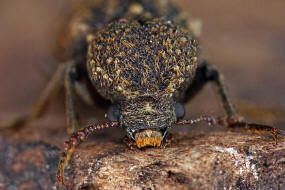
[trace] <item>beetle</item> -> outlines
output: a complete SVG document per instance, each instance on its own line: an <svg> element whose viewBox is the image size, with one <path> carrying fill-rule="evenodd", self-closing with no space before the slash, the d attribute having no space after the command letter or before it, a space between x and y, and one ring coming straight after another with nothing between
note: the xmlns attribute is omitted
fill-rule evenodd
<svg viewBox="0 0 285 190"><path fill-rule="evenodd" d="M66 94L67 131L74 134L65 142L64 149L60 157L56 179L58 186L62 184L68 186L64 181L64 170L76 146L85 140L90 134L99 129L111 127L122 127L126 132L128 145L136 148L153 147L159 147L164 143L169 129L175 124L193 124L204 121L210 124L219 124L231 128L240 128L255 132L271 132L277 140L277 135L285 135L285 132L271 126L248 123L240 119L237 111L226 88L222 74L211 64L199 57L200 47L198 40L198 33L193 26L194 21L184 17L174 6L161 0L155 0L151 3L147 0L138 1L109 0L102 2L90 1L74 5L74 10L63 26L56 42L54 55L59 63L57 68L35 106L31 114L17 119L9 126L16 126L23 125L36 118L40 117L43 110L50 97L63 82ZM180 120L184 115L183 104L192 98L208 82L213 82L222 101L226 116L221 118L217 118L209 116L204 116L191 120ZM92 125L81 129L74 102L74 95L79 95L89 105L93 105L92 93L89 85L92 85L97 93L112 103L109 107L108 112L109 123Z"/></svg>

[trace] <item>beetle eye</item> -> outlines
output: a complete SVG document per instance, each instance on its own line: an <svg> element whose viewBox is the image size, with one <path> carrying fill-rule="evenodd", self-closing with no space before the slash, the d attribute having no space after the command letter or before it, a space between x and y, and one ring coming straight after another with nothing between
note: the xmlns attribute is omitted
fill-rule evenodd
<svg viewBox="0 0 285 190"><path fill-rule="evenodd" d="M112 105L108 108L107 116L110 121L119 121L120 113L118 105L114 104Z"/></svg>
<svg viewBox="0 0 285 190"><path fill-rule="evenodd" d="M185 112L183 105L181 103L177 102L175 105L175 114L177 118L180 118L184 116Z"/></svg>

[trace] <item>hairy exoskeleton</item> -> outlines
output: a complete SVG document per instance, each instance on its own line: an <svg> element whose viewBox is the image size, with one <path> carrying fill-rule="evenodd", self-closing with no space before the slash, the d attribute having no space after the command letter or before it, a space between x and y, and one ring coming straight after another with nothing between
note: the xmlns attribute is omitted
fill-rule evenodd
<svg viewBox="0 0 285 190"><path fill-rule="evenodd" d="M179 16L179 12L172 6L159 0L154 0L154 4L150 4L145 0L140 1L141 5L135 1L126 2L119 0L104 0L101 4L93 2L87 5L87 9L80 17L76 17L65 27L66 35L63 34L58 45L57 58L60 63L30 115L21 117L6 125L6 127L19 126L39 117L48 101L61 85L65 87L66 97L67 126L69 132L75 132L65 144L59 162L56 180L58 185L62 184L68 186L64 181L64 170L70 159L75 147L85 140L91 134L97 130L110 127L120 127L126 131L129 145L140 148L147 147L159 147L164 143L168 130L175 124L182 125L187 124L192 125L202 121L212 125L217 124L225 126L230 129L238 128L257 133L269 132L273 134L276 141L278 134L285 136L285 132L270 126L255 124L250 124L240 119L224 84L223 76L210 64L199 58L199 44L187 20ZM191 120L180 120L184 115L183 104L197 94L207 82L214 82L227 116L219 118L204 116ZM111 101L111 105L108 110L109 123L92 125L82 129L76 112L74 100L75 94L79 95L88 105L93 105L94 101L90 87L91 82L100 96ZM109 8L120 5L121 9Z"/></svg>

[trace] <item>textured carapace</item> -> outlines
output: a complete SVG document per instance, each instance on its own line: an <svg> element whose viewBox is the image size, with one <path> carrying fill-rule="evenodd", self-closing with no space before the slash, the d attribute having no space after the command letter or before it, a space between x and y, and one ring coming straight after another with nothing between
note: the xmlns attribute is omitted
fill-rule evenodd
<svg viewBox="0 0 285 190"><path fill-rule="evenodd" d="M164 136L167 128L176 122L175 106L177 97L189 86L197 68L198 44L197 40L193 38L180 27L176 25L171 21L160 18L154 18L142 17L137 19L121 19L110 24L103 29L94 34L93 39L89 44L87 65L89 77L101 95L109 99L119 107L120 115L119 120L121 124L128 132L130 137L135 140L134 134L139 130L153 129L154 130L162 130L160 135Z"/></svg>

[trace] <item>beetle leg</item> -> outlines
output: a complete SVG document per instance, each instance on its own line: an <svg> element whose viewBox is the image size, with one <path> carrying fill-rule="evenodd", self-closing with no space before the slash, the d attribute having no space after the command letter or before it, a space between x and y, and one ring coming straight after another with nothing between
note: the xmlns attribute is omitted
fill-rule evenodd
<svg viewBox="0 0 285 190"><path fill-rule="evenodd" d="M285 137L285 131L272 126L259 124L251 123L246 123L248 122L238 120L232 117L224 118L218 118L210 116L202 116L200 117L195 119L189 120L181 120L176 123L176 124L181 125L190 124L188 125L193 125L202 122L207 122L209 126L210 125L216 125L216 124L220 125L225 126L229 129L240 129L244 130L248 132L259 134L266 133L271 133L275 140L276 145L277 143L277 139L278 135L281 136Z"/></svg>
<svg viewBox="0 0 285 190"><path fill-rule="evenodd" d="M84 102L85 103L90 106L94 106L95 103L93 99L98 97L93 97L93 94L91 93L94 93L91 89L89 85L92 85L89 80L87 71L86 71L84 67L82 68L83 67L79 64L76 64L72 63L71 66L70 73L68 77L74 87L74 91Z"/></svg>
<svg viewBox="0 0 285 190"><path fill-rule="evenodd" d="M96 105L104 107L104 109L107 105L108 107L109 101L104 100L102 97L98 96L97 92L91 90L93 89L88 86L88 85L92 85L91 84L88 78L88 73L73 62L69 62L65 64L67 65L66 72L64 80L64 83L66 95L66 112L67 126L68 126L67 130L70 134L80 128L80 121L78 116L76 103L75 99L75 95L79 96L80 99L84 101L87 105L92 106ZM99 101L93 101L95 100L93 99L97 100Z"/></svg>
<svg viewBox="0 0 285 190"><path fill-rule="evenodd" d="M207 82L214 82L217 88L217 92L221 98L222 103L228 117L238 117L238 114L236 109L233 103L226 87L224 81L223 75L215 68L210 64L204 61L203 62L203 63L199 65L196 71L195 76L192 83L188 89L186 91L185 97L183 101L186 102L199 92Z"/></svg>
<svg viewBox="0 0 285 190"><path fill-rule="evenodd" d="M233 103L226 87L224 83L223 75L218 71L210 64L204 61L199 65L197 69L196 74L190 87L187 89L186 94L184 101L185 102L192 98L192 97L198 93L207 82L214 82L217 88L217 91L222 100L223 106L226 112L226 118L220 119L212 117L201 117L197 119L180 121L176 124L194 124L203 121L207 122L210 124L217 124L225 126L230 129L241 129L246 131L255 133L259 134L269 132L273 135L277 142L277 135L285 136L285 132L272 126L265 125L245 122L239 118L237 111Z"/></svg>
<svg viewBox="0 0 285 190"><path fill-rule="evenodd" d="M56 94L58 90L61 86L63 84L65 88L66 103L67 126L68 126L67 130L70 134L77 129L79 125L79 119L78 115L76 111L74 100L75 96L75 93L79 95L88 105L92 105L93 103L90 93L87 88L85 84L77 79L78 75L74 61L63 63L58 65L57 69L51 78L46 87L42 92L39 99L33 107L31 113L8 120L0 121L0 129L6 128L19 127L23 126L33 120L41 117L46 109L48 103L52 97Z"/></svg>
<svg viewBox="0 0 285 190"><path fill-rule="evenodd" d="M99 129L107 128L112 127L119 127L121 123L117 122L113 122L109 123L92 125L78 131L71 136L68 141L65 142L64 146L64 150L61 154L58 165L56 178L56 182L57 190L60 185L62 185L68 188L72 188L72 185L66 184L64 181L64 171L76 147L77 146L81 143L87 139L90 134Z"/></svg>
<svg viewBox="0 0 285 190"><path fill-rule="evenodd" d="M76 109L75 98L75 88L76 78L78 74L76 68L76 66L74 62L68 62L64 78L65 96L65 101L66 117L67 129L68 133L72 133L78 129L80 124L79 117Z"/></svg>
<svg viewBox="0 0 285 190"><path fill-rule="evenodd" d="M65 65L63 64L59 64L56 71L51 78L46 87L42 92L38 100L34 106L33 107L31 113L26 115L20 116L18 118L14 118L10 120L1 121L0 124L0 128L4 128L19 127L23 126L32 120L41 117L46 108L46 106L49 101L56 93L60 87L61 86L65 70Z"/></svg>
<svg viewBox="0 0 285 190"><path fill-rule="evenodd" d="M84 81L77 82L77 80L74 84L75 91L76 93L87 105L92 106L95 104L92 98L90 91L89 91L87 86L85 82L84 84Z"/></svg>

